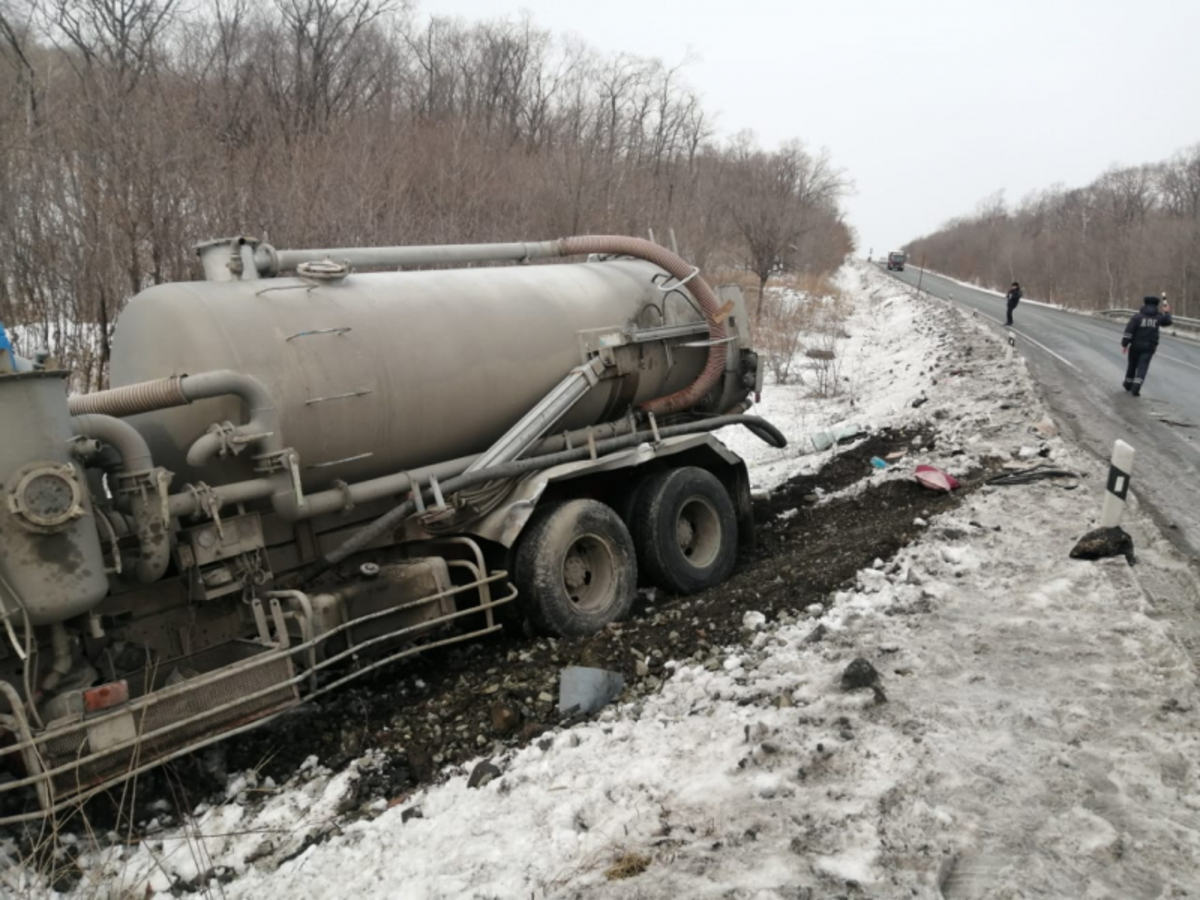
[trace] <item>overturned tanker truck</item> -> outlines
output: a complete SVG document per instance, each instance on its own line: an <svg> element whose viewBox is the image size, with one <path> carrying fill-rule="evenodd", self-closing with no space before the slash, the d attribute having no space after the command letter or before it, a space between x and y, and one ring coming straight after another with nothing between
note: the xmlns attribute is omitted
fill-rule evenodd
<svg viewBox="0 0 1200 900"><path fill-rule="evenodd" d="M496 632L513 611L545 632L565 636L590 634L629 612L639 579L675 593L691 593L725 580L753 536L747 469L711 432L738 423L779 448L785 440L768 422L745 414L763 379L738 289L712 290L695 268L656 243L627 237L582 237L534 243L286 251L242 237L199 246L206 281L153 286L132 299L116 324L109 390L67 397L68 372L0 350L0 823L27 820L64 808L156 765L276 717L363 674L423 650ZM553 257L586 257L586 261L519 265Z"/></svg>

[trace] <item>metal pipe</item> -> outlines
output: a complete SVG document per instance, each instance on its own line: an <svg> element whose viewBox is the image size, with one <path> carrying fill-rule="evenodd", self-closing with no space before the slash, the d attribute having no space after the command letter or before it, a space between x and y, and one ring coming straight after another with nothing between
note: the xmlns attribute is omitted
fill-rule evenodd
<svg viewBox="0 0 1200 900"><path fill-rule="evenodd" d="M350 506L404 494L411 489L414 477L418 483L428 484L432 476L441 481L463 474L482 455L477 454L307 495L303 507L296 506L291 494L275 497L275 511L288 519L305 519L341 511ZM534 458L578 446L591 432L598 441L634 431L635 423L630 417L608 423L577 429L569 433L547 437L533 447L526 458ZM193 504L184 505L184 497L171 497L172 514L195 514L199 508ZM224 494L240 485L231 485L213 489L226 502ZM256 496L270 496L269 492ZM177 508L185 511L176 513Z"/></svg>
<svg viewBox="0 0 1200 900"><path fill-rule="evenodd" d="M290 492L273 497L273 510L288 520L308 519L341 511L355 505L404 494L411 489L413 478L422 483L428 483L431 476L441 480L461 475L478 458L477 454L306 495L304 506L299 506ZM197 515L205 511L201 496L207 493L212 496L219 508L271 497L275 492L273 484L264 478L218 486L191 487L169 497L168 508L172 517L184 517ZM635 423L630 417L544 438L530 451L529 458L573 448L585 440L589 431L599 441L633 431Z"/></svg>
<svg viewBox="0 0 1200 900"><path fill-rule="evenodd" d="M252 376L231 370L217 370L193 375L183 375L125 386L69 398L69 408L72 415L96 414L123 417L187 405L198 400L231 395L239 397L250 409L250 421L237 429L241 434L261 441L268 453L282 449L282 439L279 433L277 409L271 396L263 384Z"/></svg>
<svg viewBox="0 0 1200 900"><path fill-rule="evenodd" d="M679 286L686 282L691 293L699 303L709 327L708 359L704 368L692 384L668 396L657 398L641 405L644 411L660 416L687 409L699 402L722 378L726 367L727 353L725 316L715 293L695 268L671 251L653 242L626 236L598 235L565 238L560 241L565 255L579 255L596 253L630 255L646 260L666 270L676 278Z"/></svg>
<svg viewBox="0 0 1200 900"><path fill-rule="evenodd" d="M129 509L133 516L140 551L131 572L137 582L147 584L157 582L166 571L170 559L169 520L165 522L160 490L170 476L161 469L155 470L151 453L143 436L127 422L109 415L86 414L72 417L72 426L76 434L104 442L115 449L121 458L121 477L117 491L129 497ZM119 554L119 549L114 546L114 554Z"/></svg>
<svg viewBox="0 0 1200 900"><path fill-rule="evenodd" d="M596 357L589 362L576 367L537 404L485 452L470 465L468 472L497 465L517 458L596 385L604 368L602 361Z"/></svg>
<svg viewBox="0 0 1200 900"><path fill-rule="evenodd" d="M478 457L473 455L441 463L306 495L303 507L296 503L294 494L280 494L274 497L274 510L288 520L305 519L340 511L358 504L403 494L411 488L414 478L421 483L428 483L432 476L440 480L461 474Z"/></svg>
<svg viewBox="0 0 1200 900"><path fill-rule="evenodd" d="M68 674L72 667L72 656L69 638L65 626L61 621L50 624L53 660L50 672L45 676L41 684L41 689L46 692L53 691L62 678Z"/></svg>
<svg viewBox="0 0 1200 900"><path fill-rule="evenodd" d="M628 433L636 429L636 423L631 416L597 425L579 429L567 433L547 436L535 446L529 455L531 457L567 450L574 449L578 441L586 441L589 434L596 440L602 440Z"/></svg>
<svg viewBox="0 0 1200 900"><path fill-rule="evenodd" d="M276 406L266 388L254 377L230 370L218 370L126 386L77 398L79 408L116 415L130 415L189 404L195 401L225 396L238 396L249 409L248 422L228 429L220 425L196 441L186 456L190 465L199 468L230 443L251 442L257 444L262 456L279 454L284 450ZM166 499L164 520L158 482L170 476L160 470L154 473L148 448L138 432L129 425L109 416L76 417L77 429L96 430L92 436L112 443L123 454L124 468L129 475L146 473L131 466L129 460L149 463L151 482L128 485L140 551L132 571L137 581L150 584L160 579L169 565L169 517L199 512L203 505L198 492ZM293 497L287 472L279 472L268 478L231 486L218 495L223 503L270 496Z"/></svg>
<svg viewBox="0 0 1200 900"><path fill-rule="evenodd" d="M297 590L268 591L265 595L267 599L290 600L300 606L300 613L296 617L300 625L301 630L302 644L308 645L307 656L311 679L310 686L316 690L317 650L315 628L315 618L311 599L307 593Z"/></svg>
<svg viewBox="0 0 1200 900"><path fill-rule="evenodd" d="M308 519L345 510L351 506L402 495L411 489L414 477L420 483L427 484L432 476L442 480L461 475L479 458L477 454L306 495L304 506L298 506L292 493L280 494L273 498L273 510L289 521ZM275 492L273 484L264 478L223 485L194 488L189 485L185 491L171 495L168 500L169 515L177 518L197 515L205 511L201 497L206 493L212 496L219 508L271 497ZM585 440L589 430L599 440L629 433L635 425L629 417L611 422L545 438L532 449L528 458L572 448Z"/></svg>
<svg viewBox="0 0 1200 900"><path fill-rule="evenodd" d="M261 244L255 249L255 263L260 274L267 276L293 271L302 263L328 259L358 267L383 267L394 268L445 265L459 265L482 262L522 262L534 259L563 256L559 241L534 242L380 247L368 248L343 248L276 250L269 245Z"/></svg>
<svg viewBox="0 0 1200 900"><path fill-rule="evenodd" d="M218 508L270 497L275 493L274 483L267 479L255 479L216 487L195 487L188 485L186 492L171 495L168 499L168 509L171 516L177 518L196 515L204 511L203 497L206 493L212 497Z"/></svg>
<svg viewBox="0 0 1200 900"><path fill-rule="evenodd" d="M218 456L223 445L222 435L210 431L196 439L189 448L186 457L188 465L194 468L200 468L214 457Z"/></svg>
<svg viewBox="0 0 1200 900"><path fill-rule="evenodd" d="M24 710L25 703L14 688L8 681L0 679L0 693L8 702L11 715L4 717L12 734L16 737L21 759L34 782L40 805L45 809L51 802L52 796L49 781L40 779L39 774L43 767L42 760L34 742L34 736ZM30 698L29 708L38 725L42 725L35 706ZM10 751L6 750L0 754L0 759Z"/></svg>
<svg viewBox="0 0 1200 900"><path fill-rule="evenodd" d="M196 375L184 376L181 383L182 391L188 402L230 395L238 396L248 407L250 415L249 421L234 430L244 439L257 441L265 454L283 450L283 441L279 431L278 411L270 394L262 383L252 376L230 370L217 370ZM205 440L208 434L198 440L188 454L188 463L199 468L219 449L220 444ZM193 462L193 451L197 456Z"/></svg>
<svg viewBox="0 0 1200 900"><path fill-rule="evenodd" d="M299 506L291 492L277 494L272 483L266 479L258 479L217 486L187 487L185 491L170 495L168 502L170 516L179 518L198 515L206 511L201 497L208 493L219 508L272 497L274 511L289 521L309 519L342 511L353 506L391 497L402 496L412 488L413 480L426 485L432 476L443 482L462 474L479 458L477 454L306 495L304 506ZM636 422L630 417L547 437L534 446L526 458L533 459L580 447L590 434L603 445L609 439L628 434L636 428ZM745 422L745 427L770 444L753 422ZM741 414L748 406L740 404L729 411L728 415Z"/></svg>
<svg viewBox="0 0 1200 900"><path fill-rule="evenodd" d="M111 446L121 457L123 469L128 473L144 471L153 468L152 456L145 439L132 425L112 415L88 414L73 415L72 426L75 434L101 441Z"/></svg>
<svg viewBox="0 0 1200 900"><path fill-rule="evenodd" d="M99 414L122 417L187 405L198 400L232 395L240 398L249 409L249 420L226 434L211 432L198 439L188 451L188 462L195 467L201 467L231 441L258 442L264 454L277 453L283 449L277 409L270 394L262 383L252 376L231 370L217 370L193 375L176 376L68 398L71 415Z"/></svg>
<svg viewBox="0 0 1200 900"><path fill-rule="evenodd" d="M148 490L136 493L131 497L131 510L134 520L139 552L132 569L136 582L144 584L150 584L158 581L166 572L170 559L170 539L171 531L169 519L163 520L167 515L158 493L151 494Z"/></svg>

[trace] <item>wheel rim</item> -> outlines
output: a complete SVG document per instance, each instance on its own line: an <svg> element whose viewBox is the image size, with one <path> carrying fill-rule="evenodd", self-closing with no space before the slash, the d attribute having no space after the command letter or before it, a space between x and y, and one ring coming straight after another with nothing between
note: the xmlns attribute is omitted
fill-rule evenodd
<svg viewBox="0 0 1200 900"><path fill-rule="evenodd" d="M688 499L680 508L676 521L676 534L681 554L686 561L697 568L703 569L711 565L719 555L722 539L720 519L715 507L704 497L694 497Z"/></svg>
<svg viewBox="0 0 1200 900"><path fill-rule="evenodd" d="M586 534L575 539L567 550L562 569L563 586L566 594L577 609L588 612L600 611L608 607L613 602L616 580L616 563L615 552L609 542L596 534Z"/></svg>

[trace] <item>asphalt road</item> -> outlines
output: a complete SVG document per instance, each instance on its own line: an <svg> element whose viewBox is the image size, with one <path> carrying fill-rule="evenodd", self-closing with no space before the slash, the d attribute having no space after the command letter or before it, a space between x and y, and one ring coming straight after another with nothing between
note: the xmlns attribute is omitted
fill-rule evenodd
<svg viewBox="0 0 1200 900"><path fill-rule="evenodd" d="M1062 311L1022 301L1013 316L1016 348L1026 359L1032 374L1039 381L1057 420L1077 439L1107 460L1114 440L1120 437L1137 450L1131 485L1141 504L1149 509L1179 548L1194 556L1200 555L1200 343L1163 333L1140 398L1131 397L1121 387L1126 361L1119 346L1124 323ZM1005 298L975 289L911 266L903 272L888 273L915 287L920 279L922 291L972 310L999 331L1004 331Z"/></svg>

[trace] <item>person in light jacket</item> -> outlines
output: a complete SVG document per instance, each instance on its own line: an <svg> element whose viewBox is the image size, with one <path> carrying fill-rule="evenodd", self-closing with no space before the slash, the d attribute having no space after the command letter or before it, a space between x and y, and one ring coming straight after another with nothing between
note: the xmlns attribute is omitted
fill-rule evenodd
<svg viewBox="0 0 1200 900"><path fill-rule="evenodd" d="M1158 346L1160 329L1173 324L1168 305L1164 302L1160 311L1160 298L1156 296L1146 296L1142 309L1131 317L1121 340L1122 347L1128 358L1126 374L1123 384L1124 389L1135 397L1139 396L1146 377L1151 360Z"/></svg>
<svg viewBox="0 0 1200 900"><path fill-rule="evenodd" d="M1018 282L1014 281L1006 295L1006 304L1007 314L1006 327L1011 327L1013 324L1013 314L1022 296L1022 291Z"/></svg>

